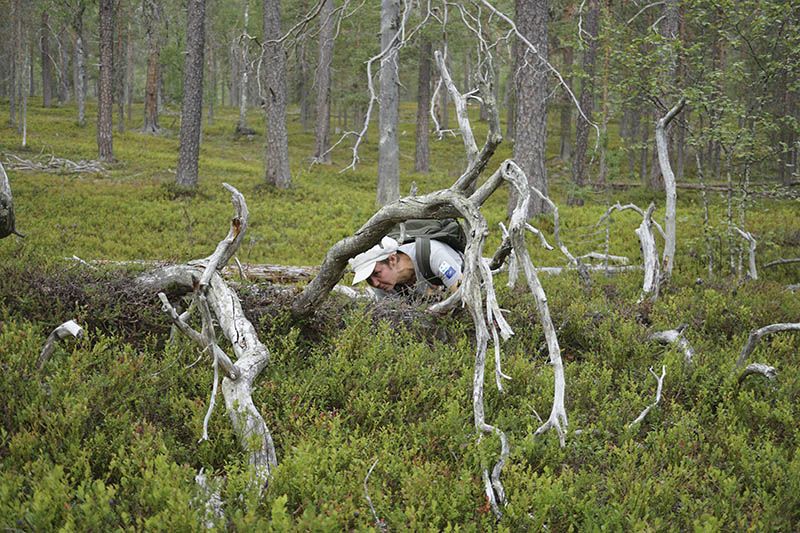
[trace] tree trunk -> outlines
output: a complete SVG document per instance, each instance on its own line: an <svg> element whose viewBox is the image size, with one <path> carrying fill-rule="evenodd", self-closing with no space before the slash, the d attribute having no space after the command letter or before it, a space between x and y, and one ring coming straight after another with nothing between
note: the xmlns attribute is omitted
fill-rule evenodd
<svg viewBox="0 0 800 533"><path fill-rule="evenodd" d="M158 85L159 77L159 65L160 45L159 38L157 34L160 17L160 6L157 0L144 0L143 9L146 26L145 30L147 35L148 49L147 69L145 90L144 119L143 133L156 134L160 133L158 99L159 89Z"/></svg>
<svg viewBox="0 0 800 533"><path fill-rule="evenodd" d="M248 103L248 85L249 69L247 49L248 43L242 38L238 47L240 72L241 76L239 80L238 91L239 118L237 123L236 130L237 135L240 134L250 133L250 128L247 127L246 115ZM246 0L244 14L244 32L248 34L249 18L249 0Z"/></svg>
<svg viewBox="0 0 800 533"><path fill-rule="evenodd" d="M440 130L449 130L449 107L450 103L449 96L449 92L443 87L439 94L440 112ZM448 68L449 70L449 54L445 59ZM444 45L446 50L447 43L445 41Z"/></svg>
<svg viewBox="0 0 800 533"><path fill-rule="evenodd" d="M381 59L380 78L378 166L378 181L376 205L383 206L399 198L399 127L397 53L394 41L401 17L399 0L381 0L381 49L384 54Z"/></svg>
<svg viewBox="0 0 800 533"><path fill-rule="evenodd" d="M204 53L205 43L205 0L189 0L187 6L186 51L184 67L183 98L181 108L181 120L180 139L178 163L176 171L176 184L181 187L196 187L198 179L198 162L201 132L202 128L202 110Z"/></svg>
<svg viewBox="0 0 800 533"><path fill-rule="evenodd" d="M560 133L559 158L563 161L569 161L572 154L572 146L571 142L572 134L571 126L572 118L572 110L573 104L571 96L566 90L562 90L560 118ZM562 48L563 57L562 72L568 73L571 72L574 59L574 53L571 45L564 45ZM568 87L572 88L572 76L565 76L564 80Z"/></svg>
<svg viewBox="0 0 800 533"><path fill-rule="evenodd" d="M572 183L581 189L585 183L587 169L586 160L590 125L586 119L592 120L594 93L594 80L598 30L599 6L597 0L588 0L588 6L585 23L586 37L586 44L583 57L583 68L585 75L582 82L580 105L586 118L581 117L577 118L575 151L572 163ZM567 204L574 205L582 204L582 199L571 194Z"/></svg>
<svg viewBox="0 0 800 533"><path fill-rule="evenodd" d="M118 120L118 132L124 132L124 91L125 71L123 65L127 64L123 60L123 54L125 50L123 38L123 0L116 0L117 44L114 50L114 63L115 67L114 72L114 93L116 96Z"/></svg>
<svg viewBox="0 0 800 533"><path fill-rule="evenodd" d="M263 0L264 53L265 57L264 81L266 120L265 182L281 189L288 189L291 185L291 178L286 125L286 91L285 56L282 44L274 42L282 36L280 11L280 0Z"/></svg>
<svg viewBox="0 0 800 533"><path fill-rule="evenodd" d="M131 122L131 115L133 96L133 83L134 75L133 71L134 65L133 57L134 51L132 33L132 17L133 19L132 7L133 1L129 0L128 5L127 43L126 58L126 71L124 94L124 98L127 109L127 115L126 119L129 126Z"/></svg>
<svg viewBox="0 0 800 533"><path fill-rule="evenodd" d="M647 110L642 110L642 116L643 120L641 125L642 133L641 141L642 143L642 147L640 151L640 181L645 186L648 174L648 153L650 114Z"/></svg>
<svg viewBox="0 0 800 533"><path fill-rule="evenodd" d="M69 49L66 43L65 29L62 29L59 34L58 40L59 44L59 75L58 98L60 104L68 104L70 99L69 84L69 72L70 68L69 53Z"/></svg>
<svg viewBox="0 0 800 533"><path fill-rule="evenodd" d="M431 68L432 46L430 40L424 40L420 44L417 103L415 159L414 171L418 173L427 173L430 169L429 124L428 112L431 98Z"/></svg>
<svg viewBox="0 0 800 533"><path fill-rule="evenodd" d="M112 132L113 94L113 32L114 0L99 0L100 30L100 65L97 118L97 131L98 159L108 161L113 159L113 136Z"/></svg>
<svg viewBox="0 0 800 533"><path fill-rule="evenodd" d="M46 7L41 14L41 28L40 43L42 67L42 105L46 108L52 107L52 97L53 93L52 78L52 68L53 62L50 56L49 37L49 12Z"/></svg>
<svg viewBox="0 0 800 533"><path fill-rule="evenodd" d="M636 166L636 161L637 151L633 148L629 147L638 142L638 138L641 110L635 103L631 103L626 111L627 119L626 121L627 127L626 127L628 151L628 171L631 176L635 176Z"/></svg>
<svg viewBox="0 0 800 533"><path fill-rule="evenodd" d="M208 84L206 84L208 93L207 95L208 109L208 124L209 126L213 125L214 119L214 104L216 103L218 76L218 71L216 59L214 53L214 48L213 44L209 44L208 49L208 64L210 80Z"/></svg>
<svg viewBox="0 0 800 533"><path fill-rule="evenodd" d="M664 11L659 27L659 31L664 41L677 40L680 26L680 13L677 0L667 0L664 4ZM660 59L668 68L660 82L666 92L673 92L678 84L678 68L677 57L667 48ZM657 153L657 147L654 146L652 162L648 184L651 190L664 190L664 178ZM666 131L669 150L671 154L673 140L672 127Z"/></svg>
<svg viewBox="0 0 800 533"><path fill-rule="evenodd" d="M513 158L528 178L528 188L535 188L544 195L548 196L548 187L545 163L546 157L545 150L548 83L549 71L546 65L548 54L548 14L547 0L516 0L516 22L518 31L537 49L532 51L524 42L518 43L516 60L515 91L517 96L515 113L516 119ZM531 192L528 204L527 218L531 218L543 213L549 213L549 205L538 195ZM510 217L517 203L514 190L510 188L507 214Z"/></svg>
<svg viewBox="0 0 800 533"><path fill-rule="evenodd" d="M85 8L85 2L81 0L73 13L72 21L72 25L75 36L74 54L75 74L75 98L78 104L78 125L83 127L86 123L86 108L87 86L87 56L85 48L85 43L83 35L83 15Z"/></svg>
<svg viewBox="0 0 800 533"><path fill-rule="evenodd" d="M330 143L331 101L331 64L333 56L334 40L333 0L324 0L319 14L321 26L319 40L319 57L316 75L317 93L314 159L319 163L331 164Z"/></svg>
<svg viewBox="0 0 800 533"><path fill-rule="evenodd" d="M10 118L11 125L16 127L18 125L17 108L17 97L19 84L20 72L18 48L21 47L21 39L18 32L18 21L20 21L21 0L14 0L13 7L13 17L11 21L13 40L12 38L11 71L11 78L12 78L10 90L11 95L10 102Z"/></svg>

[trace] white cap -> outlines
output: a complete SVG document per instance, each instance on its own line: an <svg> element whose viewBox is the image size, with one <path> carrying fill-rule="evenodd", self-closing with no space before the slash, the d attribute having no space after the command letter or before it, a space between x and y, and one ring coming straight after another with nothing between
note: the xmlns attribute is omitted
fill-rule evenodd
<svg viewBox="0 0 800 533"><path fill-rule="evenodd" d="M349 264L355 273L353 284L358 283L368 278L373 272L376 263L386 259L396 252L399 246L397 241L390 237L383 237L380 243L374 246L368 250L350 259Z"/></svg>

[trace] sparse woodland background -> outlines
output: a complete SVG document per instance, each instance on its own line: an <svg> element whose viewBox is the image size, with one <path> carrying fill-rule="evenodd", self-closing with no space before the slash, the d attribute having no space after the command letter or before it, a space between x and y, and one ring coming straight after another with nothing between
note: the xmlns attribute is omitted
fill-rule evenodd
<svg viewBox="0 0 800 533"><path fill-rule="evenodd" d="M197 141L197 183L187 188L178 179L188 2L48 0L4 2L0 63L0 156L13 190L17 235L0 240L0 523L6 531L199 530L206 526L231 531L454 530L795 531L800 524L800 334L788 330L764 336L747 360L773 366L778 377L742 376L735 364L752 331L774 323L799 323L798 262L775 263L800 257L797 156L800 4L796 2L551 2L546 5L546 56L575 96L549 70L545 137L533 136L532 114L515 118L516 45L504 21L486 16L483 38L491 43L504 141L486 167L489 174L528 139L541 141L544 157L529 164L559 209L560 237L575 257L594 252L623 256L639 268L643 259L635 231L643 217L631 211L617 212L597 224L613 204L655 205L654 220L663 221L666 201L653 136L656 121L684 96L688 103L670 129L670 156L678 184L676 268L656 298L640 300L643 271L593 272L587 285L573 269L554 276L540 273L564 361L568 425L564 448L553 431L533 436L553 402L553 377L535 301L524 289L506 287L507 273L494 276L500 305L516 335L502 345L504 394L488 378L485 390L486 417L509 437L512 451L501 475L508 500L499 519L486 499L481 470L498 459L500 439L476 435L471 412L476 331L465 309L440 317L425 312L425 302L377 303L331 295L309 319L292 320L290 305L305 283L228 278L272 359L255 384L252 396L275 441L278 463L263 494L251 490L248 463L223 407L217 406L208 423L209 440L200 441L215 376L209 357L183 336L175 336L156 296L133 283L136 275L161 263L182 263L210 255L231 224L229 182L246 197L251 222L236 258L243 264L317 266L334 243L354 233L375 212L380 166L377 102L354 159L355 136L344 132L361 130L370 104L366 62L380 52L381 5L333 2L328 165L321 149L318 96L321 26L316 2L281 1L288 166L281 184L269 177L264 70L259 70L267 2L206 0L201 133ZM455 4L439 4L434 18L398 50L398 191L425 194L450 186L466 168L464 142L434 65L429 82L420 84L421 62L446 49L449 72L462 92L469 91L484 63ZM500 222L507 222L508 195L503 187L485 203L488 255L501 243ZM41 370L36 363L50 332L70 318L85 328L81 338L62 340ZM112 76L103 81L101 7L112 11ZM530 233L526 244L536 267L568 265L563 253L543 249ZM218 491L224 515L206 514L207 493L194 479L201 469ZM690 366L680 344L659 344L651 336L678 327L695 353ZM481 104L472 100L468 113L479 145L488 131ZM543 209L530 222L554 245L554 217ZM733 225L755 237L757 280L748 274L749 246ZM654 401L661 367L665 370L659 402L637 424L630 424ZM410 6L409 28L425 19L425 3ZM419 138L428 137L429 168L419 168ZM427 90L436 120L417 115ZM498 1L494 6L513 20L517 5ZM98 113L110 114L98 135Z"/></svg>

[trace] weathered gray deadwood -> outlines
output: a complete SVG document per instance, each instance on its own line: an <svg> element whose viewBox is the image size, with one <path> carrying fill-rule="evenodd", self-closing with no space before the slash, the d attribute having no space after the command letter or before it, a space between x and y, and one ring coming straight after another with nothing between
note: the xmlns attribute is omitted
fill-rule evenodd
<svg viewBox="0 0 800 533"><path fill-rule="evenodd" d="M746 360L755 349L763 336L782 331L800 330L800 323L777 323L752 331L745 345L739 355L736 365L736 369L740 369L744 364Z"/></svg>
<svg viewBox="0 0 800 533"><path fill-rule="evenodd" d="M755 257L755 251L758 243L750 232L746 232L735 226L732 228L743 238L749 242L749 265L747 275L751 280L758 280Z"/></svg>
<svg viewBox="0 0 800 533"><path fill-rule="evenodd" d="M71 336L75 338L80 338L83 334L83 328L73 320L69 320L56 327L50 334L46 340L37 362L37 367L39 372L43 371L44 366L50 358L58 342Z"/></svg>
<svg viewBox="0 0 800 533"><path fill-rule="evenodd" d="M22 236L15 230L15 216L13 198L8 177L2 163L0 163L0 238L4 238L12 234L16 234Z"/></svg>
<svg viewBox="0 0 800 533"><path fill-rule="evenodd" d="M167 285L176 284L194 293L197 306L201 311L203 330L200 334L188 327L169 303L165 301L165 309L178 327L205 350L211 350L215 366L219 365L225 375L221 387L227 411L242 448L249 456L249 462L253 470L256 490L263 490L277 461L273 442L265 421L251 399L253 383L270 359L269 351L259 340L254 327L244 315L239 298L220 276L218 272L234 254L242 241L248 222L248 213L244 197L231 186L223 184L232 194L232 200L236 213L228 233L212 255L205 259L186 265L170 265L137 277L139 283L154 290L160 290ZM232 346L237 361L232 362L216 344L213 328L213 318L217 321L219 327Z"/></svg>
<svg viewBox="0 0 800 533"><path fill-rule="evenodd" d="M682 110L686 102L685 97L681 99L665 116L658 120L655 130L655 137L659 163L664 181L666 197L665 232L666 232L663 256L663 281L669 281L673 269L676 246L676 194L675 177L669 159L666 129L675 116Z"/></svg>
<svg viewBox="0 0 800 533"><path fill-rule="evenodd" d="M781 259L770 262L762 266L766 268L779 265L796 263L800 263L800 258L793 258L789 259Z"/></svg>
<svg viewBox="0 0 800 533"><path fill-rule="evenodd" d="M220 480L208 480L202 467L199 472L195 477L195 482L200 488L201 493L197 497L192 503L192 505L202 506L204 510L204 516L202 522L204 529L213 529L224 517L223 507L224 505L220 495L221 491Z"/></svg>
<svg viewBox="0 0 800 533"><path fill-rule="evenodd" d="M695 352L684 336L684 332L687 326L686 324L682 324L675 328L675 329L652 333L649 339L664 344L676 344L681 348L684 353L684 361L687 365L691 365L693 362Z"/></svg>
<svg viewBox="0 0 800 533"><path fill-rule="evenodd" d="M564 401L565 379L559 348L544 292L525 246L524 235L528 227L526 214L530 195L527 178L522 170L511 160L504 161L496 172L471 194L477 179L500 141L499 122L490 83L485 78L481 83L481 95L490 118L486 143L474 158L470 155L467 170L450 188L425 195L405 197L382 207L352 236L342 239L329 249L318 274L294 302L292 310L294 318L302 318L311 314L342 277L348 259L376 244L395 224L411 218L438 218L461 217L467 234L463 274L459 290L449 301L457 301L458 294L471 315L476 332L476 344L473 380L473 419L480 440L485 435L495 435L500 439L501 453L490 474L488 467L483 467L486 495L495 515L501 516L501 507L506 502L504 488L500 480L502 469L510 453L509 441L504 432L486 421L484 401L485 361L489 338L495 340L496 378L501 391L503 374L499 362L499 339L507 340L513 332L503 316L495 295L492 273L482 253L489 226L480 211L481 204L505 181L517 189L517 205L513 211L509 231L511 247L527 278L529 287L536 301L550 354L550 363L554 370L555 389L553 406L550 417L536 432L536 436L551 428L556 429L563 447L567 423ZM448 83L454 101L463 98L453 84ZM458 121L462 129L471 129L465 113ZM446 70L444 62L440 60L439 69ZM441 312L442 307L432 306Z"/></svg>
<svg viewBox="0 0 800 533"><path fill-rule="evenodd" d="M755 374L759 374L770 380L777 378L777 371L774 367L761 363L752 363L747 366L738 379L739 385L750 375Z"/></svg>
<svg viewBox="0 0 800 533"><path fill-rule="evenodd" d="M657 228L661 235L665 237L664 231L657 222L652 220L652 216L655 206L652 202L645 212L633 204L623 205L617 203L609 208L605 214L599 219L595 227L599 226L601 222L610 216L613 211L617 210L621 211L631 209L642 215L643 219L641 224L635 231L639 239L644 262L644 278L642 291L637 303L641 303L648 297L657 298L660 282L658 254L653 231L653 225Z"/></svg>
<svg viewBox="0 0 800 533"><path fill-rule="evenodd" d="M652 408L656 406L660 402L663 384L663 380L666 374L665 366L662 365L662 372L660 377L654 373L652 367L650 367L649 371L657 380L657 388L655 401L644 409L640 414L634 421L630 423L628 427L632 427L642 421Z"/></svg>

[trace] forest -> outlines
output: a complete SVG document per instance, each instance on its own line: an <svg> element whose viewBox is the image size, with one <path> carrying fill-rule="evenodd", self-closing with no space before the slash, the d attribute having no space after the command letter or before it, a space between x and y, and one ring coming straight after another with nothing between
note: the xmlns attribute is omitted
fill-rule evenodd
<svg viewBox="0 0 800 533"><path fill-rule="evenodd" d="M0 164L0 527L8 531L76 530L387 531L753 530L794 531L800 525L799 220L800 1L611 1L229 0L3 0L5 38L0 46ZM454 294L378 300L364 284L355 284L347 260L373 246L400 223L417 218L457 219L466 233L463 278Z"/></svg>

